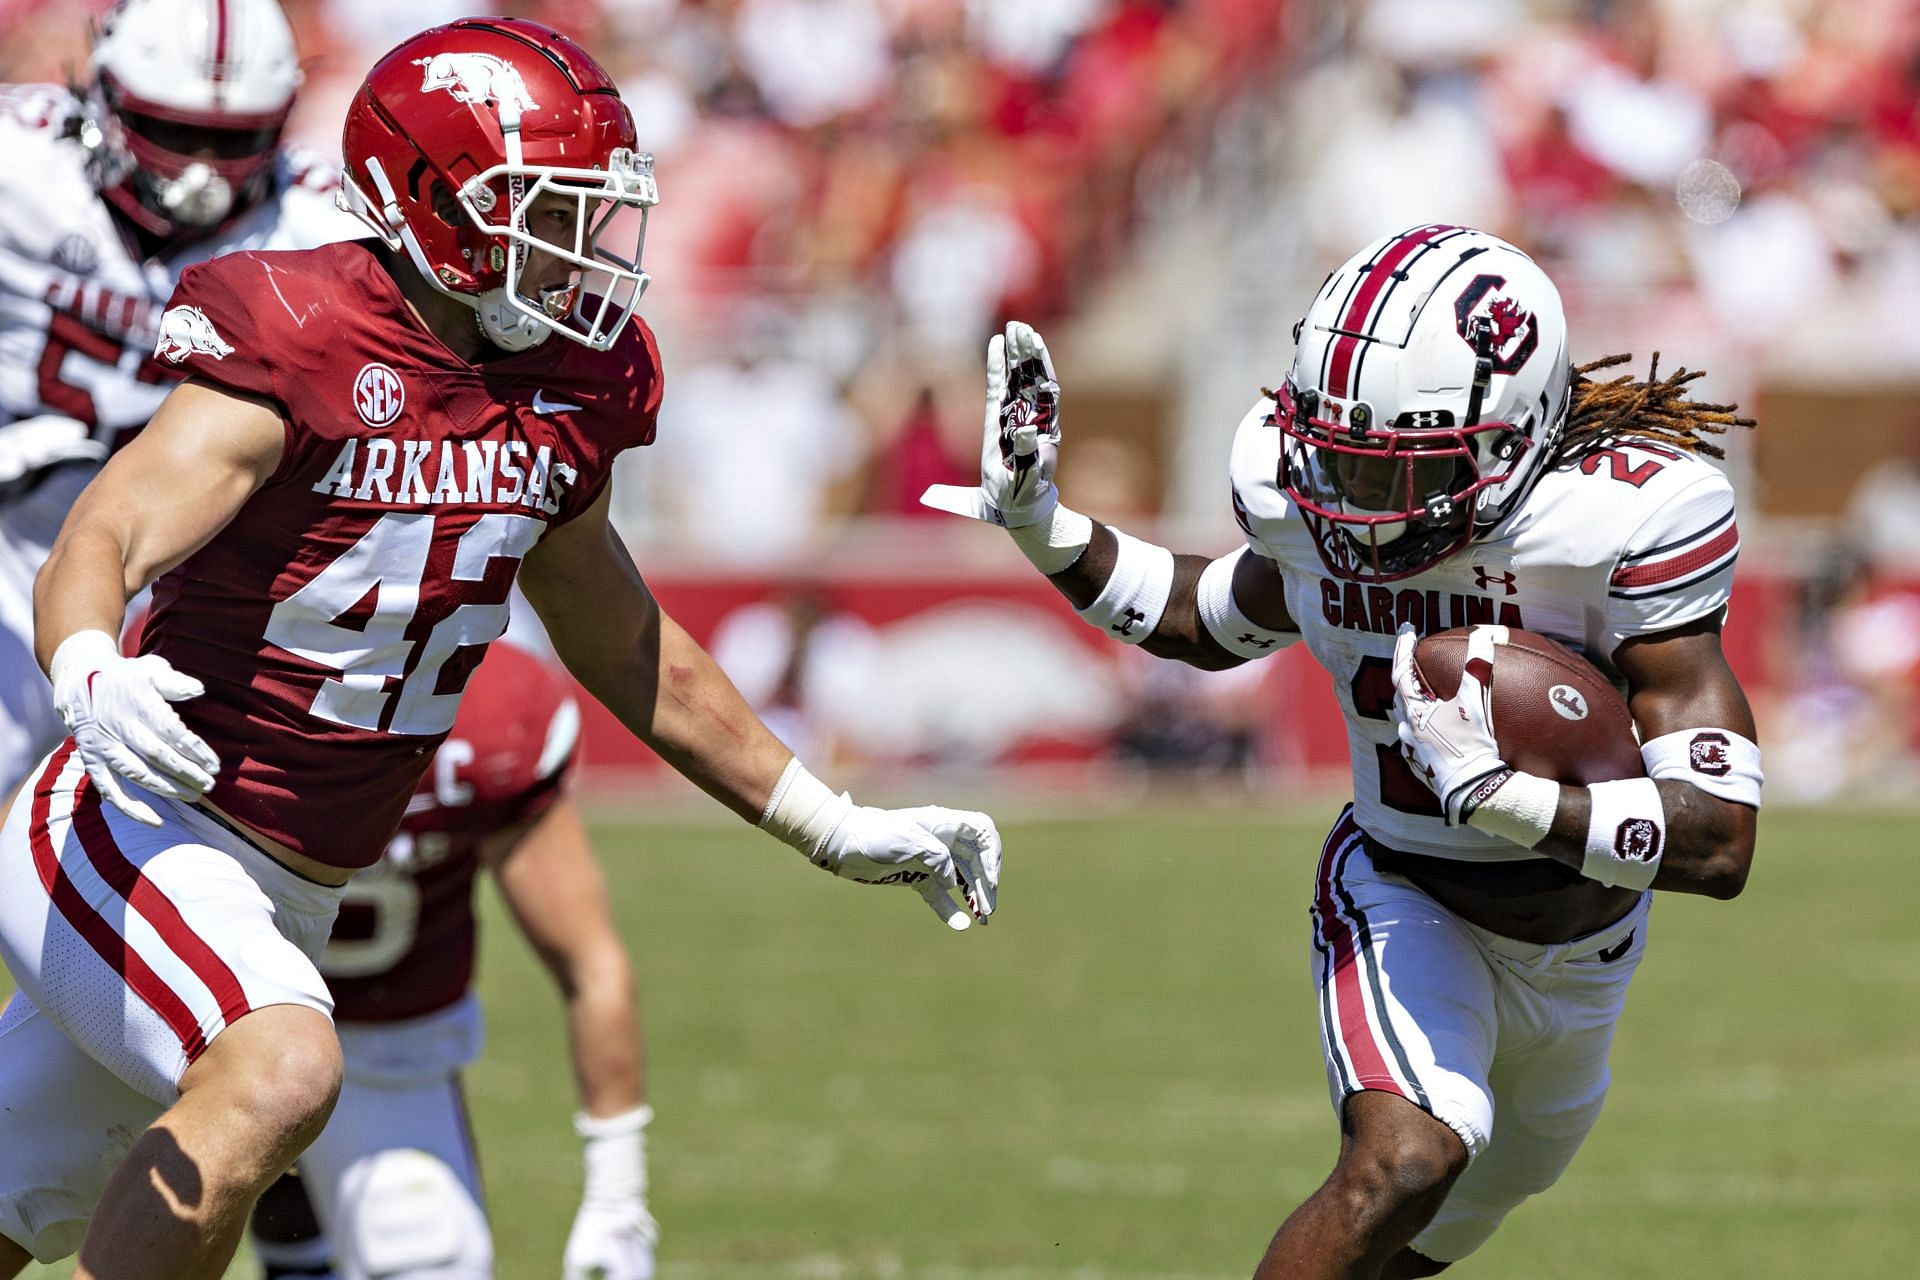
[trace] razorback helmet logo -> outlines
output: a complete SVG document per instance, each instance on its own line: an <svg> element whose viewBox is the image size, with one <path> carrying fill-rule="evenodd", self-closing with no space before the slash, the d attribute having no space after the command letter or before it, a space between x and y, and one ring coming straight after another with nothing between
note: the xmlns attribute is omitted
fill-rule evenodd
<svg viewBox="0 0 1920 1280"><path fill-rule="evenodd" d="M538 107L519 72L505 59L485 53L448 51L415 60L415 65L425 67L421 93L445 89L459 102L515 107L523 113Z"/></svg>
<svg viewBox="0 0 1920 1280"><path fill-rule="evenodd" d="M205 354L219 361L236 349L220 337L209 319L200 308L189 305L179 305L167 310L162 318L155 356L179 365L192 355Z"/></svg>
<svg viewBox="0 0 1920 1280"><path fill-rule="evenodd" d="M1480 274L1469 283L1455 301L1456 327L1461 339L1472 348L1474 341L1471 322L1477 317L1484 318L1492 330L1492 372L1509 376L1524 366L1539 345L1539 324L1536 316L1515 300L1496 292L1506 286L1506 277L1494 274Z"/></svg>

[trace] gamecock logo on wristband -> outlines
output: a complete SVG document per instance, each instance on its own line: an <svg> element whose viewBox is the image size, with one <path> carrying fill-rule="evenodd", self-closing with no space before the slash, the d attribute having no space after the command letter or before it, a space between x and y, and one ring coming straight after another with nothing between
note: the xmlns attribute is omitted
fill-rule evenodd
<svg viewBox="0 0 1920 1280"><path fill-rule="evenodd" d="M1731 772L1730 743L1726 735L1712 731L1695 734L1689 745L1689 766L1695 771L1712 777L1723 777Z"/></svg>
<svg viewBox="0 0 1920 1280"><path fill-rule="evenodd" d="M1661 831L1654 821L1644 818L1630 818L1620 822L1614 842L1614 852L1621 858L1627 860L1649 862L1658 857L1661 847Z"/></svg>

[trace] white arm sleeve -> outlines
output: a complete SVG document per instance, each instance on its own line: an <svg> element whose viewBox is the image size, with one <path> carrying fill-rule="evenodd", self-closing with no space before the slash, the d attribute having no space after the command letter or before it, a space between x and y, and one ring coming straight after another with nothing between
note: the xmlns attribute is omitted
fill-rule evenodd
<svg viewBox="0 0 1920 1280"><path fill-rule="evenodd" d="M1247 547L1213 560L1202 573L1197 587L1197 611L1208 632L1221 647L1243 658L1254 659L1265 657L1299 640L1301 636L1297 630L1277 631L1262 627L1248 619L1234 599L1232 587L1235 570L1245 554L1256 554Z"/></svg>

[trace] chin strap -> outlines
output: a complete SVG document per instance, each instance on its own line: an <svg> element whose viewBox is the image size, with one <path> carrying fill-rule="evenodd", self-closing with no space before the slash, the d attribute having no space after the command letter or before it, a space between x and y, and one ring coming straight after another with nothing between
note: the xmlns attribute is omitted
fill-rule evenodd
<svg viewBox="0 0 1920 1280"><path fill-rule="evenodd" d="M508 351L524 351L540 345L551 335L551 330L509 303L506 287L487 291L477 298L461 298L475 307L477 321L483 338Z"/></svg>
<svg viewBox="0 0 1920 1280"><path fill-rule="evenodd" d="M1469 428L1479 423L1483 399L1491 384L1492 370L1492 325L1485 317L1475 317L1471 322L1476 360L1469 401L1463 426Z"/></svg>

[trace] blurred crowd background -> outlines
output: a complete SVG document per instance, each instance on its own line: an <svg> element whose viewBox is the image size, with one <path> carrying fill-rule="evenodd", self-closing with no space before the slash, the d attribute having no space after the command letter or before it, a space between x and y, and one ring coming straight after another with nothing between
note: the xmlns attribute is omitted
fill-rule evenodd
<svg viewBox="0 0 1920 1280"><path fill-rule="evenodd" d="M1854 791L1910 794L1920 723L1920 4L1894 0L536 0L499 6L573 33L618 79L657 160L662 199L646 239L647 304L669 371L660 443L627 465L617 515L659 592L792 738L853 768L1022 762L1037 776L1209 778L1228 788L1261 788L1341 762L1330 702L1296 655L1209 677L1096 643L999 537L916 506L926 483L971 481L980 441L981 348L1010 316L1046 330L1065 386L1064 493L1076 508L1187 550L1218 553L1235 542L1223 472L1233 425L1289 359L1291 326L1326 270L1373 236L1431 219L1468 222L1508 236L1543 261L1567 297L1577 359L1617 352L1710 370L1701 397L1742 402L1762 427L1730 447L1746 543L1729 647L1762 713L1771 794L1807 799ZM287 0L308 68L294 140L336 156L338 119L367 65L412 30L473 11L463 0ZM87 6L71 0L0 0L0 80L57 80L85 62Z"/></svg>

